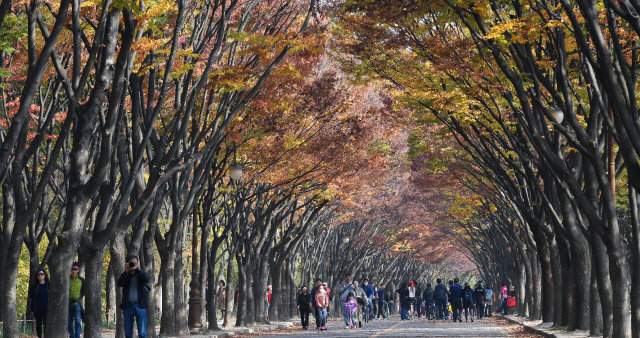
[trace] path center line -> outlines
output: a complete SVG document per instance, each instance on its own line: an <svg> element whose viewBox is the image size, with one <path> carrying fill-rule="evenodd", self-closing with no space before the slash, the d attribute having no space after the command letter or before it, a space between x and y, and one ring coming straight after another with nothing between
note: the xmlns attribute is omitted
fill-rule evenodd
<svg viewBox="0 0 640 338"><path fill-rule="evenodd" d="M381 335L388 332L401 325L403 323L401 322L398 323L389 328L384 330L377 333L372 336L370 336L371 338L380 336Z"/></svg>

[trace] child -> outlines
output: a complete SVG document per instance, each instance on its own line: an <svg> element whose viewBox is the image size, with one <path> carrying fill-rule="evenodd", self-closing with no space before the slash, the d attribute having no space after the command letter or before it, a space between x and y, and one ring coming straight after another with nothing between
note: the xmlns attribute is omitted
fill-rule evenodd
<svg viewBox="0 0 640 338"><path fill-rule="evenodd" d="M357 303L355 294L352 290L351 292L349 292L345 306L349 315L350 323L348 328L352 329L357 327L355 321L356 312L358 307L358 303Z"/></svg>
<svg viewBox="0 0 640 338"><path fill-rule="evenodd" d="M329 304L329 297L327 292L322 284L318 288L317 292L315 294L315 298L316 306L318 307L318 311L320 320L320 331L326 331L326 324L327 308Z"/></svg>

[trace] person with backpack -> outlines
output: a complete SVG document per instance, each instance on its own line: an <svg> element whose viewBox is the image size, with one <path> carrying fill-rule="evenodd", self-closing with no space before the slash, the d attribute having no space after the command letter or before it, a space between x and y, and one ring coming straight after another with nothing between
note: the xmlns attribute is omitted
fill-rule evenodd
<svg viewBox="0 0 640 338"><path fill-rule="evenodd" d="M358 322L358 326L362 328L361 320L365 318L362 316L365 316L367 311L363 312L362 308L363 306L367 306L367 298L365 290L361 287L360 286L358 281L354 281L355 298L358 304L358 307L356 313L356 317Z"/></svg>
<svg viewBox="0 0 640 338"><path fill-rule="evenodd" d="M503 284L499 298L499 299L501 302L501 304L498 310L499 311L501 311L503 315L506 315L507 313L507 300L508 296L507 291L507 285L508 284L504 283Z"/></svg>
<svg viewBox="0 0 640 338"><path fill-rule="evenodd" d="M316 322L316 330L319 330L321 326L319 308L316 303L316 297L317 293L322 286L322 279L317 277L316 282L316 286L312 288L311 293L312 304L314 309L314 315ZM325 319L326 317L326 307L325 309ZM323 289L326 294L326 289L325 291L323 287ZM328 294L327 297L328 299Z"/></svg>
<svg viewBox="0 0 640 338"><path fill-rule="evenodd" d="M485 303L486 293L481 281L479 282L478 282L473 294L475 302L476 310L476 318L479 319L484 319Z"/></svg>
<svg viewBox="0 0 640 338"><path fill-rule="evenodd" d="M415 299L416 297L416 311L418 315L418 319L422 318L421 317L421 313L422 295L422 290L419 285L418 281L414 281L415 286L416 290Z"/></svg>
<svg viewBox="0 0 640 338"><path fill-rule="evenodd" d="M460 279L456 278L453 280L454 284L450 286L449 291L449 300L451 303L453 315L453 321L459 320L461 323L461 315L463 306L462 299L463 295L462 292L462 288L459 284L459 280Z"/></svg>
<svg viewBox="0 0 640 338"><path fill-rule="evenodd" d="M465 286L462 292L463 296L462 301L465 314L465 320L467 323L469 318L469 314L471 318L471 322L474 322L473 313L475 307L474 296L474 292L471 288L469 282L465 282Z"/></svg>
<svg viewBox="0 0 640 338"><path fill-rule="evenodd" d="M350 325L349 313L346 306L348 298L349 293L354 291L354 287L351 281L352 276L350 274L346 274L345 278L345 282L341 284L338 288L338 293L340 296L340 300L345 324L348 325L344 328L349 329L351 324ZM354 295L355 298L355 292Z"/></svg>
<svg viewBox="0 0 640 338"><path fill-rule="evenodd" d="M138 258L134 255L128 255L126 258L125 270L119 278L117 283L118 287L122 287L122 302L120 307L123 311L123 319L125 335L126 338L133 338L133 325L134 319L136 320L138 335L139 337L146 338L147 315L146 310L148 306L148 300L147 291L144 286L150 280L146 273L138 268Z"/></svg>
<svg viewBox="0 0 640 338"><path fill-rule="evenodd" d="M447 301L447 289L440 278L436 279L437 284L434 290L434 294L436 305L437 315L437 319L442 320L445 318L445 308Z"/></svg>

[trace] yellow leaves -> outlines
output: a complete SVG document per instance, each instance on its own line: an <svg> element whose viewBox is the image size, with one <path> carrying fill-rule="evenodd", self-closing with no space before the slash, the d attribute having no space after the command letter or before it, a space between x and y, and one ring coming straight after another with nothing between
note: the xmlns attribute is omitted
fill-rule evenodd
<svg viewBox="0 0 640 338"><path fill-rule="evenodd" d="M519 28L524 26L523 22L513 20L505 23L499 24L492 27L491 28L485 37L487 39L496 39L502 37L505 32L515 30L513 29ZM514 35L513 39L521 39Z"/></svg>

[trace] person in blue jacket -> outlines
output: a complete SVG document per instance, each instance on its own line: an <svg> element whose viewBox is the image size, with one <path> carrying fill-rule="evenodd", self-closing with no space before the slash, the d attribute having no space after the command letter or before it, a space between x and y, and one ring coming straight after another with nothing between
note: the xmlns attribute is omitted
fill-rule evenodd
<svg viewBox="0 0 640 338"><path fill-rule="evenodd" d="M376 298L377 296L378 306L378 312L377 317L379 320L382 315L382 319L386 319L386 314L383 310L384 305L385 289L384 291L385 285L386 284L383 284L378 288Z"/></svg>
<svg viewBox="0 0 640 338"><path fill-rule="evenodd" d="M362 287L367 297L368 303L368 311L370 318L372 315L372 310L373 312L372 303L372 297L374 293L374 290L368 282L368 279L365 278L363 281L363 285Z"/></svg>

